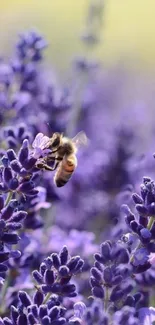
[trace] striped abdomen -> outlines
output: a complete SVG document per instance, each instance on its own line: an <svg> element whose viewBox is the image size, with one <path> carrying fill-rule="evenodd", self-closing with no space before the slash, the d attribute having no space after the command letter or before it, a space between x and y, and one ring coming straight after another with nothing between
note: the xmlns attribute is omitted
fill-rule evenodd
<svg viewBox="0 0 155 325"><path fill-rule="evenodd" d="M58 168L54 177L54 181L57 187L61 187L65 185L68 182L72 175L77 165L77 159L75 155L73 154L71 155L66 157L66 156L64 157L62 162L60 164Z"/></svg>

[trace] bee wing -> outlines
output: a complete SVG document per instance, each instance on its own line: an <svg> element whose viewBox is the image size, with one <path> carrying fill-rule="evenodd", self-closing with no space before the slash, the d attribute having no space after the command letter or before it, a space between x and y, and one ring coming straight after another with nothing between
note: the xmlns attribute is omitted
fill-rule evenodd
<svg viewBox="0 0 155 325"><path fill-rule="evenodd" d="M86 146L88 143L88 139L84 131L80 131L72 140L76 147L78 149L83 146Z"/></svg>
<svg viewBox="0 0 155 325"><path fill-rule="evenodd" d="M50 142L50 141L49 137L48 137L42 133L38 133L34 140L32 144L32 146L35 150L35 148L45 149L48 145Z"/></svg>

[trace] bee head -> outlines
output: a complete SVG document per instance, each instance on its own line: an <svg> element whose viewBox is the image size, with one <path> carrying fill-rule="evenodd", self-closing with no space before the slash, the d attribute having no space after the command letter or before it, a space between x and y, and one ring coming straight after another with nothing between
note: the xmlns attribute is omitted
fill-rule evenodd
<svg viewBox="0 0 155 325"><path fill-rule="evenodd" d="M58 148L61 144L61 140L63 135L57 132L55 132L52 137L50 143L51 141L51 145L50 145L53 150Z"/></svg>

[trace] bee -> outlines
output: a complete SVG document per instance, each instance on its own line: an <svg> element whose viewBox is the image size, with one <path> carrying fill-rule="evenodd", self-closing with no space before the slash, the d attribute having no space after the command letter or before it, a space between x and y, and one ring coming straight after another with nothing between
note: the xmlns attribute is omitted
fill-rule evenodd
<svg viewBox="0 0 155 325"><path fill-rule="evenodd" d="M76 154L78 150L82 145L87 145L88 141L86 134L81 130L73 139L66 137L59 133L54 133L52 137L49 138L40 133L36 136L40 137L40 145L36 138L32 144L35 149L39 144L39 148L44 151L49 150L46 156L42 158L37 161L36 167L47 170L52 171L56 170L54 178L54 182L57 187L62 187L68 182L71 177L77 166L77 159ZM49 164L53 163L52 168Z"/></svg>

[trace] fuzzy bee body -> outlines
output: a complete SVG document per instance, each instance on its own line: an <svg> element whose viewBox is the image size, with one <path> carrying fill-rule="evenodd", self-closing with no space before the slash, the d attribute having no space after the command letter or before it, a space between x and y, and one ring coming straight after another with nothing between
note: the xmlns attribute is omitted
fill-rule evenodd
<svg viewBox="0 0 155 325"><path fill-rule="evenodd" d="M65 156L62 161L59 165L54 177L54 183L55 183L57 187L61 187L65 185L70 179L77 166L77 159L74 153L69 156Z"/></svg>
<svg viewBox="0 0 155 325"><path fill-rule="evenodd" d="M40 153L40 149L46 152L49 151L44 157L39 158L35 166L40 169L47 170L51 171L56 170L54 178L54 182L57 187L62 187L68 182L77 166L77 161L76 154L79 147L87 144L87 138L85 132L81 131L72 139L66 138L68 137L63 137L63 135L59 133L54 133L50 139L42 134L38 134L38 135L34 141L33 146L36 151ZM51 168L51 163L55 165ZM38 149L39 146L39 150Z"/></svg>

